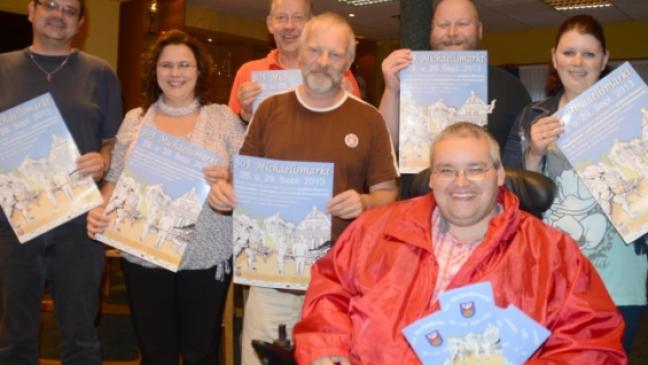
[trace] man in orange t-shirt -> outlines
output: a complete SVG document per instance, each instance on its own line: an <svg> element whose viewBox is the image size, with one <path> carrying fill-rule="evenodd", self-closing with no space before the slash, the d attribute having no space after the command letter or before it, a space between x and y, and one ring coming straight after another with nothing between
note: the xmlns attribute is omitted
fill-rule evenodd
<svg viewBox="0 0 648 365"><path fill-rule="evenodd" d="M269 14L266 19L268 30L273 36L277 48L272 50L265 58L250 61L242 65L237 72L232 86L228 104L231 110L245 122L249 122L252 116L252 103L261 91L261 85L251 80L251 71L298 69L298 52L299 38L305 23L311 18L311 0L272 0ZM345 73L344 88L359 97L360 93L359 87L352 73L348 69Z"/></svg>

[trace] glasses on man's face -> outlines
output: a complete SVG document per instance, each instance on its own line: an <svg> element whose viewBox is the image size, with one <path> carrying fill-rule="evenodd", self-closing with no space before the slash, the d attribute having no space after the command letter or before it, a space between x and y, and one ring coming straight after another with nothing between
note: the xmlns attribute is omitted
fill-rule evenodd
<svg viewBox="0 0 648 365"><path fill-rule="evenodd" d="M196 65L186 61L177 62L177 63L172 62L168 62L164 61L166 62L161 62L157 64L157 67L164 71L169 72L173 71L174 67L175 68L182 72L185 72L192 68L196 67Z"/></svg>
<svg viewBox="0 0 648 365"><path fill-rule="evenodd" d="M488 166L480 165L471 166L467 168L463 169L457 169L453 167L447 166L438 167L433 169L432 172L436 177L446 180L453 180L459 177L460 174L463 173L464 178L471 180L480 180L486 177L487 173L492 169L496 168L496 164L493 164Z"/></svg>
<svg viewBox="0 0 648 365"><path fill-rule="evenodd" d="M63 14L70 17L77 17L80 13L80 9L67 5L62 5L53 0L48 1L40 0L36 0L36 4L41 6L47 10L47 11L54 12L62 10Z"/></svg>
<svg viewBox="0 0 648 365"><path fill-rule="evenodd" d="M304 24L306 20L305 16L301 14L297 14L289 15L284 13L274 14L273 17L274 21L278 24L283 25L288 24L291 19L293 24Z"/></svg>

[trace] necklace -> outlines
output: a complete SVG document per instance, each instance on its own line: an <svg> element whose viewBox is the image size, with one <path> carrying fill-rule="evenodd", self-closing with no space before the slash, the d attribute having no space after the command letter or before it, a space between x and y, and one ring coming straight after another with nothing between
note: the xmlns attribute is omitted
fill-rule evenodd
<svg viewBox="0 0 648 365"><path fill-rule="evenodd" d="M192 113L197 110L200 105L197 99L194 99L192 103L186 106L180 107L174 107L169 105L165 103L163 98L164 97L160 96L157 102L157 106L161 111L170 116L177 117L188 115Z"/></svg>
<svg viewBox="0 0 648 365"><path fill-rule="evenodd" d="M73 52L69 53L65 58L56 68L49 72L46 70L37 62L33 53L29 52L29 56L33 63L36 65L39 70L45 74L48 82L51 82L52 76L62 69L67 63L69 59Z"/></svg>

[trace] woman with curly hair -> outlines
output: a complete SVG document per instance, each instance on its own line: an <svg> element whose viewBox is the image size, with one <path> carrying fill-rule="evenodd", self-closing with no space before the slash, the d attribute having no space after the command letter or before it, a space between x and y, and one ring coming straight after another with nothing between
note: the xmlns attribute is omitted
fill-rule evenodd
<svg viewBox="0 0 648 365"><path fill-rule="evenodd" d="M231 217L216 212L204 205L194 226L178 272L171 272L134 256L123 253L123 268L133 322L142 356L141 365L179 365L181 356L183 365L218 364L219 335L223 309L230 278L230 271L232 224ZM211 150L223 157L223 165L204 167L205 179L211 186L217 179L226 177L231 158L241 146L244 130L241 122L226 106L213 104L211 98L212 62L207 52L196 39L179 30L172 30L161 35L147 53L143 71L143 95L142 106L128 112L118 133L111 165L102 192L106 199L110 196L130 154L142 126L149 126ZM102 206L90 211L88 221L89 236L105 231L109 223Z"/></svg>

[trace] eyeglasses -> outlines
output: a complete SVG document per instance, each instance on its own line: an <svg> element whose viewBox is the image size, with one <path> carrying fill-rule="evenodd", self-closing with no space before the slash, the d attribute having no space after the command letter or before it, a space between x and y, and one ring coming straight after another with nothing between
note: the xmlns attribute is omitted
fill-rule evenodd
<svg viewBox="0 0 648 365"><path fill-rule="evenodd" d="M498 167L494 164L488 166L480 166L478 165L469 167L465 169L456 169L452 167L441 167L433 169L431 172L439 178L449 180L453 180L459 177L459 175L463 172L465 178L471 180L479 180L483 179L490 170Z"/></svg>
<svg viewBox="0 0 648 365"><path fill-rule="evenodd" d="M61 9L64 15L71 17L77 17L80 13L80 9L67 5L62 5L53 0L48 1L36 0L36 4L41 6L48 11L53 12L57 11Z"/></svg>
<svg viewBox="0 0 648 365"><path fill-rule="evenodd" d="M305 15L299 14L294 14L290 17L289 15L284 13L280 13L280 14L273 15L273 18L276 23L283 25L288 23L291 19L293 24L301 24L305 23L306 19Z"/></svg>
<svg viewBox="0 0 648 365"><path fill-rule="evenodd" d="M187 71L192 68L196 67L196 65L186 61L176 62L178 63L168 62L161 62L157 64L157 67L167 72L171 72L173 69L177 67L179 71L183 72Z"/></svg>

